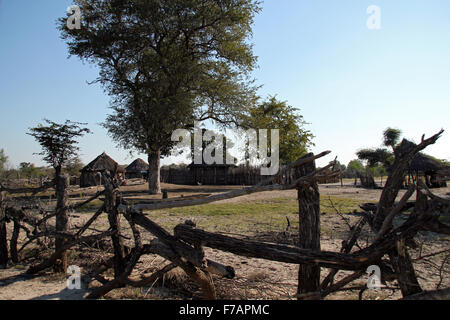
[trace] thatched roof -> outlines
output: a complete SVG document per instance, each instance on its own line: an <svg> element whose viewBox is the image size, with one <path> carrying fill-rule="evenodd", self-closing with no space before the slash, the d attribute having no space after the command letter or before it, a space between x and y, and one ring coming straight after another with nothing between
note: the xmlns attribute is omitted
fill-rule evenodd
<svg viewBox="0 0 450 320"><path fill-rule="evenodd" d="M140 173L144 171L148 171L149 169L149 165L143 160L139 158L126 167L125 171L128 173Z"/></svg>
<svg viewBox="0 0 450 320"><path fill-rule="evenodd" d="M82 172L101 172L107 170L113 172L123 172L124 170L121 166L104 152L99 156L82 169Z"/></svg>
<svg viewBox="0 0 450 320"><path fill-rule="evenodd" d="M430 174L435 174L441 171L441 170L448 169L448 167L436 160L422 153L418 153L413 159L410 166L410 171L413 172L420 172Z"/></svg>

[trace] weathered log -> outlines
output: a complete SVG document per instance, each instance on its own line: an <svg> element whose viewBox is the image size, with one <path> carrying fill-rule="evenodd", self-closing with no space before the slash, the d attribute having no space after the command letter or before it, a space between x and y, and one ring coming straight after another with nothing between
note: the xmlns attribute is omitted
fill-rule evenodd
<svg viewBox="0 0 450 320"><path fill-rule="evenodd" d="M110 229L114 232L111 237L112 242L113 246L114 256L114 273L116 278L120 277L125 271L126 266L125 263L125 255L122 238L120 232L120 222L118 208L119 203L118 198L118 186L114 182L112 177L106 173L102 173L103 178L105 190L105 204L104 202L105 210L108 214L108 218Z"/></svg>
<svg viewBox="0 0 450 320"><path fill-rule="evenodd" d="M56 180L56 192L57 202L55 211L56 213L56 231L61 232L67 232L68 223L69 219L67 214L67 210L68 192L67 193L68 182L67 177L63 175L57 175ZM67 267L67 251L62 249L65 241L64 238L57 236L55 240L55 253L58 253L54 266L54 271L60 273L66 273Z"/></svg>
<svg viewBox="0 0 450 320"><path fill-rule="evenodd" d="M320 195L317 182L312 182L311 184L298 187L299 217L299 247L305 249L309 249L313 251L320 251ZM316 292L320 290L320 278L321 268L317 265L300 264L299 266L298 279L298 293L299 295L311 292ZM295 173L297 177L305 176L316 171L315 162L313 161L295 169ZM308 154L304 158L310 158L314 154Z"/></svg>
<svg viewBox="0 0 450 320"><path fill-rule="evenodd" d="M189 243L196 243L200 242L204 246L252 258L257 258L295 264L299 264L318 265L322 267L333 268L337 268L347 270L357 270L369 264L371 260L367 257L363 257L331 252L309 250L291 246L265 243L247 240L241 240L218 234L211 233L182 224L175 227L175 236L180 239Z"/></svg>
<svg viewBox="0 0 450 320"><path fill-rule="evenodd" d="M131 210L126 214L130 215L134 222L142 227L159 239L163 243L170 248L180 256L190 262L195 266L201 266L206 267L204 257L200 251L196 250L192 247L182 242L178 239L170 234L165 230L142 214L133 210Z"/></svg>
<svg viewBox="0 0 450 320"><path fill-rule="evenodd" d="M333 269L352 270L360 270L370 265L379 263L381 258L395 247L398 240L403 239L407 239L415 236L417 232L423 229L422 225L432 218L427 215L421 215L417 217L410 217L405 223L388 234L377 242L366 248L350 254L322 251L316 251L304 249L292 246L259 242L248 240L237 239L219 234L211 233L183 224L176 226L174 230L176 237L188 243L200 243L204 246L224 251L251 258L257 258L295 264L310 264Z"/></svg>
<svg viewBox="0 0 450 320"><path fill-rule="evenodd" d="M5 268L7 264L9 259L8 254L7 236L6 221L6 213L5 208L3 202L4 198L4 194L0 190L0 266L5 266Z"/></svg>
<svg viewBox="0 0 450 320"><path fill-rule="evenodd" d="M14 263L18 263L19 261L18 253L17 249L17 245L20 232L20 225L18 221L14 221L13 226L13 231L10 242L10 247L11 261Z"/></svg>
<svg viewBox="0 0 450 320"><path fill-rule="evenodd" d="M422 292L422 290L416 276L414 268L406 247L405 243L403 239L397 241L397 246L389 255L392 264L396 273L396 276L401 290L404 297Z"/></svg>
<svg viewBox="0 0 450 320"><path fill-rule="evenodd" d="M401 199L400 201L388 215L383 222L383 223L374 241L375 242L385 235L392 226L393 219L399 214L406 204L410 197L414 194L415 190L415 185L410 185L409 189L408 190Z"/></svg>
<svg viewBox="0 0 450 320"><path fill-rule="evenodd" d="M206 260L200 250L196 250L190 246L180 241L158 225L140 213L133 210L131 210L125 214L128 215L127 219L132 219L136 223L154 235L163 243L175 252L178 255L172 261L182 268L186 273L190 277L199 284L202 289L205 299L211 300L216 298L216 291L211 277L208 271L206 270L207 264ZM200 268L196 267L198 266L203 266Z"/></svg>
<svg viewBox="0 0 450 320"><path fill-rule="evenodd" d="M196 265L196 267L203 268L207 271L211 273L225 278L232 279L235 277L235 272L234 268L230 266L226 266L211 260L206 259L206 267L201 265ZM154 239L151 243L151 247L148 248L147 251L161 256L166 259L173 262L177 262L180 256L176 253L169 247L163 243L158 239Z"/></svg>

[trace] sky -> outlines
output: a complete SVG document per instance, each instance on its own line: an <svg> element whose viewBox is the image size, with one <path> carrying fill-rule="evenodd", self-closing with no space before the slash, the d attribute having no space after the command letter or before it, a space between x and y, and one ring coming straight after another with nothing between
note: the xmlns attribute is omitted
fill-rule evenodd
<svg viewBox="0 0 450 320"><path fill-rule="evenodd" d="M313 152L331 150L333 154L317 163L323 165L337 157L340 162L345 164L356 158L355 151L365 147L379 147L382 142L382 131L388 127L400 128L405 138L418 142L423 134L429 137L443 128L446 132L436 145L427 148L426 152L438 158L450 160L450 1L446 0L314 0L265 0L262 11L255 19L252 42L259 67L253 73L258 85L263 85L259 92L263 98L273 95L297 108L308 124L306 128L315 134ZM0 149L4 149L12 165L17 166L22 162L32 162L38 165L45 165L37 154L41 148L26 132L46 118L58 122L69 120L87 123L93 134L80 138L81 158L86 164L104 151L121 164L131 163L136 157L146 157L117 147L100 124L109 112L109 98L98 84L88 85L99 75L96 66L83 63L76 57L68 58L68 51L56 28L56 19L65 16L66 8L73 2L64 0L0 0ZM373 13L366 10L372 5L379 7L380 29L370 29L367 24ZM163 165L172 162L173 158L163 160Z"/></svg>

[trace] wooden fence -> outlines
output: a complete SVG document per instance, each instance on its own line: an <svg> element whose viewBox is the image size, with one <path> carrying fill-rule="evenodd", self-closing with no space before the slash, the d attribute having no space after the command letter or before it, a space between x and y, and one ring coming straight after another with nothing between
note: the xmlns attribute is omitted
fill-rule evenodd
<svg viewBox="0 0 450 320"><path fill-rule="evenodd" d="M295 264L299 264L298 299L320 299L343 288L350 283L362 277L370 265L378 265L383 271L383 276L389 275L396 279L404 297L419 295L426 298L417 280L405 243L423 230L450 235L450 227L439 220L439 212L448 212L450 200L436 196L422 183L411 189L404 195L398 204L394 203L404 177L406 164L403 158L396 162L375 212L362 212L360 221L351 227L348 239L344 241L339 252L321 251L320 246L320 197L316 181L336 165L335 161L323 169L315 169L314 161L330 153L325 152L316 156L309 155L284 168L280 173L253 186L195 199L171 199L167 201L143 203L130 205L121 197L117 181L104 172L105 189L84 202L69 208L75 210L104 194L104 205L74 234L56 231L48 225L48 219L69 210L51 213L46 212L44 217L38 218L39 212L30 215L31 208L9 206L2 194L0 201L0 233L5 230L4 225L13 220L16 231L9 246L16 247L18 234L21 229L27 230L28 241L22 247L45 236L52 236L64 240L61 247L48 259L28 269L27 274L35 274L55 265L63 252L79 244L110 236L114 250L114 256L87 278L99 280L103 285L91 291L87 298L95 299L101 297L112 290L128 285L139 287L152 283L169 270L178 267L200 286L206 299L216 299L216 291L211 274L233 279L235 272L233 268L207 259L203 247L209 247L243 256ZM297 189L299 204L299 247L237 239L199 229L190 221L176 227L173 235L148 218L144 212L162 209L200 205L259 192ZM149 277L134 281L130 276L142 255L157 254L168 260L169 264ZM402 225L394 228L391 220L403 210L415 188L418 196L414 211ZM106 231L88 236L82 235L103 212L107 212L110 228ZM134 247L128 249L123 246L119 215L125 216L133 232ZM441 133L417 145L402 144L400 154L407 159L438 139ZM362 228L367 223L376 235L375 240L364 248L353 249L358 243ZM156 238L149 243L143 243L138 225ZM340 270L354 271L337 282L333 280ZM114 271L114 278L109 281L101 275L112 267ZM449 288L437 292L431 296L450 297ZM11 190L0 185L0 192L21 193L25 190ZM328 274L321 283L320 268L329 268ZM5 250L0 250L0 261L9 259L3 255ZM6 237L0 234L0 242L5 242ZM0 243L0 249L6 247L5 243ZM339 171L330 174L338 175Z"/></svg>

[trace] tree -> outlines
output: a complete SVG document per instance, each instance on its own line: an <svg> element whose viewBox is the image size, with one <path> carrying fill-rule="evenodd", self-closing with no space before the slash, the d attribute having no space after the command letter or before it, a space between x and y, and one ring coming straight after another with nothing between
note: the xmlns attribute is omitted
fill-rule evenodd
<svg viewBox="0 0 450 320"><path fill-rule="evenodd" d="M302 115L298 113L299 110L289 105L284 101L280 101L275 97L271 97L257 106L250 107L247 113L242 116L242 126L248 129L279 129L280 143L280 163L291 163L307 153L309 148L312 144L313 134L304 128L305 122Z"/></svg>
<svg viewBox="0 0 450 320"><path fill-rule="evenodd" d="M62 168L77 156L79 150L76 139L90 132L89 128L80 127L83 123L72 122L68 120L63 124L59 124L45 119L46 125L40 124L36 127L30 129L29 135L33 136L37 142L41 145L42 151L39 155L43 156L43 160L50 164L55 169L55 178L54 182L55 186L57 202L56 207L56 232L66 232L68 223L67 208L67 179L62 174ZM67 252L61 248L64 246L64 238L60 237L56 237L55 246L55 252L58 253L58 259L54 267L54 271L65 273L67 268Z"/></svg>
<svg viewBox="0 0 450 320"><path fill-rule="evenodd" d="M391 147L393 151L398 144L399 144L401 135L401 130L392 128L387 128L383 133L383 142L384 146L389 147Z"/></svg>
<svg viewBox="0 0 450 320"><path fill-rule="evenodd" d="M19 171L22 177L30 179L31 178L33 178L37 176L39 171L35 166L33 163L26 162L22 162L19 166Z"/></svg>
<svg viewBox="0 0 450 320"><path fill-rule="evenodd" d="M386 147L391 147L392 151L385 148L367 149L363 149L357 152L357 155L359 159L367 161L369 167L374 167L378 165L382 165L388 170L393 165L395 157L394 156L394 151L398 144L401 136L401 130L392 128L387 128L383 133L383 145Z"/></svg>
<svg viewBox="0 0 450 320"><path fill-rule="evenodd" d="M0 149L0 173L2 173L6 168L6 164L8 160L8 158L5 153L4 150L5 149Z"/></svg>
<svg viewBox="0 0 450 320"><path fill-rule="evenodd" d="M361 160L357 159L353 160L352 160L348 163L346 171L351 177L355 179L355 186L357 182L357 179L362 172L364 172L364 166Z"/></svg>
<svg viewBox="0 0 450 320"><path fill-rule="evenodd" d="M64 172L71 176L79 176L82 169L85 166L81 160L78 156L75 156L67 162L63 169Z"/></svg>
<svg viewBox="0 0 450 320"><path fill-rule="evenodd" d="M260 10L259 3L253 0L206 0L202 1L186 0L75 0L83 13L83 24L81 29L68 30L65 18L60 19L60 30L69 47L69 53L100 67L100 73L96 81L101 83L112 98L111 108L113 112L107 118L104 124L112 138L123 148L147 153L150 170L149 185L150 193L160 193L160 158L169 154L174 144L171 140L172 133L177 129L191 129L196 121L213 120L225 126L238 124L242 110L254 102L256 89L248 76L257 63L249 41L254 16Z"/></svg>

